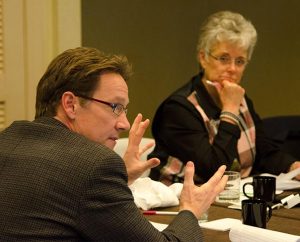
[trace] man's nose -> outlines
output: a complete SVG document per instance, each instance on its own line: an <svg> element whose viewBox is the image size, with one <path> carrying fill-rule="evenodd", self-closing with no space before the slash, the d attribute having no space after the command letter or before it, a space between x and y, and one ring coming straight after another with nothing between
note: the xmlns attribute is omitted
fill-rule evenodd
<svg viewBox="0 0 300 242"><path fill-rule="evenodd" d="M130 124L128 120L125 112L124 112L118 116L117 129L119 130L126 131L130 129Z"/></svg>

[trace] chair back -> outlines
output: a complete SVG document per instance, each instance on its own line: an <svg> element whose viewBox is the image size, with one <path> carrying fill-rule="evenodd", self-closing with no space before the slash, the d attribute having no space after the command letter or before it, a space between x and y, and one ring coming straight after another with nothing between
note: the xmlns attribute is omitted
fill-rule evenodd
<svg viewBox="0 0 300 242"><path fill-rule="evenodd" d="M262 120L264 125L264 129L267 137L271 139L280 146L281 150L292 155L300 161L300 115L288 115L286 116L277 116L265 118Z"/></svg>

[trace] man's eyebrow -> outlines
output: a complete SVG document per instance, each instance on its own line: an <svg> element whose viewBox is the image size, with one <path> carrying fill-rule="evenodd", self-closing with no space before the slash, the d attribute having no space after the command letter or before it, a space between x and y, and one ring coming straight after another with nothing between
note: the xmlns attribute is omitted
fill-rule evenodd
<svg viewBox="0 0 300 242"><path fill-rule="evenodd" d="M113 100L117 100L115 101L110 101L114 103L119 103L126 106L129 104L129 98L127 103L127 100L123 97L118 96L113 98L115 99Z"/></svg>

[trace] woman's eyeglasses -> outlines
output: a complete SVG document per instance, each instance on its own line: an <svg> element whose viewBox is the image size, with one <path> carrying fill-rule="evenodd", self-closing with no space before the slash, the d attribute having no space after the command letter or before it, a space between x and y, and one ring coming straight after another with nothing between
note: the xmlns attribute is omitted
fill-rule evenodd
<svg viewBox="0 0 300 242"><path fill-rule="evenodd" d="M248 60L242 57L240 57L233 59L230 55L227 54L219 56L215 56L209 52L208 53L209 57L210 56L221 63L223 65L227 65L231 64L234 59L234 62L237 67L245 67L248 62Z"/></svg>

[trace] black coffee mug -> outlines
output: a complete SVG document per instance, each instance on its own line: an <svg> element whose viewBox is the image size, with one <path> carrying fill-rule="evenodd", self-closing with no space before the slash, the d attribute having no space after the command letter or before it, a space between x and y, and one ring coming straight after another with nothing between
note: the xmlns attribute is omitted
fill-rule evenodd
<svg viewBox="0 0 300 242"><path fill-rule="evenodd" d="M274 202L276 193L276 179L275 177L265 176L254 176L253 178L253 182L248 182L243 185L243 192L245 196L251 199L260 199L264 200L269 203L270 203ZM248 184L249 185L253 186L253 197L250 196L246 194L245 188Z"/></svg>
<svg viewBox="0 0 300 242"><path fill-rule="evenodd" d="M272 215L272 208L263 200L255 200L249 199L247 200L243 200L242 203L242 223L246 225L249 225L261 228L266 228L266 225Z"/></svg>

